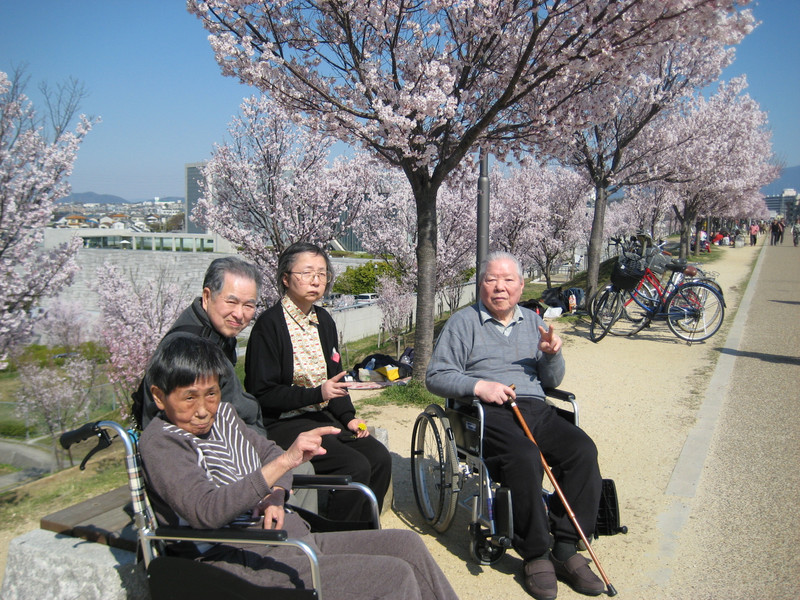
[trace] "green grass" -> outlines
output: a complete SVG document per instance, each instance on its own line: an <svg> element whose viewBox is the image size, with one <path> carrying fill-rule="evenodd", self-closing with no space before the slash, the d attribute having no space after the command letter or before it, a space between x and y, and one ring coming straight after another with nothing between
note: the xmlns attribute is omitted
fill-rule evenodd
<svg viewBox="0 0 800 600"><path fill-rule="evenodd" d="M21 470L21 469L12 465L0 463L0 475L5 475L17 472Z"/></svg>
<svg viewBox="0 0 800 600"><path fill-rule="evenodd" d="M126 468L121 453L121 443L117 452L106 451L97 455L89 463L86 470L82 471L76 466L12 490L0 494L0 531L13 529L20 520L33 520L37 523L43 516L123 485L127 482Z"/></svg>
<svg viewBox="0 0 800 600"><path fill-rule="evenodd" d="M360 405L377 406L393 405L404 406L415 406L423 409L433 403L441 404L441 399L428 391L422 383L411 380L405 385L396 385L385 388L380 394L359 400Z"/></svg>

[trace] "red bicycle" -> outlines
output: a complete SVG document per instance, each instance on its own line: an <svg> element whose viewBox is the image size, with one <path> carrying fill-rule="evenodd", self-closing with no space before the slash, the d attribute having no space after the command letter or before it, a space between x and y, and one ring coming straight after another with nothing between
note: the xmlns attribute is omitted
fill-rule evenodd
<svg viewBox="0 0 800 600"><path fill-rule="evenodd" d="M724 318L725 301L721 290L714 280L694 279L698 273L696 267L679 262L671 261L659 254L646 259L636 254L626 253L621 256L612 272L611 283L599 296L594 307L590 329L590 338L597 343L615 327L615 334L634 335L655 320L666 320L669 328L676 336L690 343L707 339L716 333ZM663 270L672 272L666 283L662 282L655 271Z"/></svg>

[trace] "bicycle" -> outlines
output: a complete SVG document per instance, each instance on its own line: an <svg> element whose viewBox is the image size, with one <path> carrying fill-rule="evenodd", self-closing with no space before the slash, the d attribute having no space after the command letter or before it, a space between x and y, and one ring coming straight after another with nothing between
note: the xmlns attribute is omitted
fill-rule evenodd
<svg viewBox="0 0 800 600"><path fill-rule="evenodd" d="M612 271L612 283L606 287L596 302L590 328L590 338L597 343L608 334L623 314L631 329L625 335L635 335L654 320L666 320L669 328L677 337L690 343L707 339L717 332L724 318L724 298L716 282L691 279L697 276L696 267L678 262L665 262L663 268L672 272L665 285L642 257L634 254L623 254ZM657 271L661 266L653 265Z"/></svg>

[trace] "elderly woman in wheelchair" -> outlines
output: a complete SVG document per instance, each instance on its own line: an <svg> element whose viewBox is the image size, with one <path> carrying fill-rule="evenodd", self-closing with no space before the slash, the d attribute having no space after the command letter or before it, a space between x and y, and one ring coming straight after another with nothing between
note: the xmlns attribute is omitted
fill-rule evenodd
<svg viewBox="0 0 800 600"><path fill-rule="evenodd" d="M595 443L578 427L575 409L560 412L545 400L545 388L556 388L566 372L560 337L535 312L518 306L524 284L520 261L506 252L491 253L479 268L479 302L452 315L439 336L425 377L429 391L448 399L445 410L433 404L417 419L412 446L412 464L417 501L425 519L441 532L449 526L460 488L473 472L479 474L478 490L472 495L472 554L479 562L492 563L510 546L523 558L523 579L526 590L537 600L555 600L558 578L585 595L598 595L607 590L604 582L590 569L590 561L578 552L584 531L595 534L599 509L606 484L601 478ZM543 502L541 482L547 465L552 465L554 484L571 506L554 496ZM518 406L519 416L509 411L509 401ZM563 399L574 400L569 394L555 393ZM457 459L465 459L463 470ZM608 584L608 595L616 593Z"/></svg>
<svg viewBox="0 0 800 600"><path fill-rule="evenodd" d="M220 528L242 519L259 518L259 527L285 529L288 536L302 541L317 554L321 580L327 597L433 598L446 600L457 596L416 533L396 530L375 530L320 533L310 533L307 523L294 513L284 510L284 502L292 483L289 470L323 452L322 436L338 434L335 427L323 427L302 433L286 451L245 427L229 403L220 403L218 378L224 371L224 357L214 345L194 335L178 335L158 348L147 370L154 397L161 412L146 428L139 443L150 498L160 525L188 525L195 529ZM220 543L184 543L174 544L172 551L215 566L264 587L312 588L310 569L306 555L294 547Z"/></svg>

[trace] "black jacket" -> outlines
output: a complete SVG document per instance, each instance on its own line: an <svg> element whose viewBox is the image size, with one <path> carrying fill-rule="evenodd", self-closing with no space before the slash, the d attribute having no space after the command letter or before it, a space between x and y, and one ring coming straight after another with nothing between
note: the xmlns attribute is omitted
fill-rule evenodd
<svg viewBox="0 0 800 600"><path fill-rule="evenodd" d="M293 347L280 300L260 316L254 325L248 343L245 361L245 388L259 402L263 415L264 423L267 427L278 420L281 414L322 402L321 387L307 388L293 385L294 367ZM319 322L319 336L327 367L327 377L330 378L342 371L341 360L337 355L338 339L335 323L329 313L320 307L314 306ZM355 417L355 410L349 395L332 399L326 408L336 420L344 426Z"/></svg>
<svg viewBox="0 0 800 600"><path fill-rule="evenodd" d="M182 332L191 333L209 339L222 349L229 361L230 366L229 373L220 380L221 400L232 403L241 419L251 428L266 436L266 431L263 426L260 406L256 399L245 391L235 372L234 366L236 362L236 337L231 338L220 335L213 327L205 310L202 306L201 298L197 297L180 315L169 332L162 339L161 343L175 333ZM150 385L146 375L136 393L141 392L143 403L143 408L140 421L143 430L158 411L150 392Z"/></svg>

